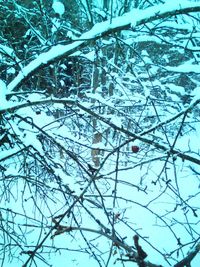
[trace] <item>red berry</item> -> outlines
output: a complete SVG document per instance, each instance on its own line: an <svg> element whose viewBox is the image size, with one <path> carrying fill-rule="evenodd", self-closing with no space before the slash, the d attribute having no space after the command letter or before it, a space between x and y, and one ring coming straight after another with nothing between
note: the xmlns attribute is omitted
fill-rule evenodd
<svg viewBox="0 0 200 267"><path fill-rule="evenodd" d="M139 152L139 148L140 150L139 146L132 146L131 148L133 153L135 153Z"/></svg>

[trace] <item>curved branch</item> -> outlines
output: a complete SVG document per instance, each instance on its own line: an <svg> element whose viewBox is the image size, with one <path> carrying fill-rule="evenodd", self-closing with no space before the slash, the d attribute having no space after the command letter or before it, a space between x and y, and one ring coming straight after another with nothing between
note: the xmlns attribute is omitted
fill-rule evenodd
<svg viewBox="0 0 200 267"><path fill-rule="evenodd" d="M190 266L190 264L195 257L200 251L200 243L198 243L194 249L190 252L188 254L185 258L173 266L175 267L179 267Z"/></svg>
<svg viewBox="0 0 200 267"><path fill-rule="evenodd" d="M54 234L52 237L53 238L57 235L62 234L66 232L75 231L85 231L94 233L105 237L112 241L117 246L122 248L128 253L127 257L129 255L131 261L138 262L139 262L138 255L132 247L126 244L117 238L116 236L110 235L101 230L97 230L89 228L81 227L69 227L58 225L57 227L58 229ZM161 265L154 264L148 261L144 261L144 267L161 267Z"/></svg>
<svg viewBox="0 0 200 267"><path fill-rule="evenodd" d="M40 54L36 59L32 61L20 71L18 75L8 84L8 94L18 87L26 80L37 71L64 57L71 55L75 52L88 44L92 40L96 40L100 38L119 31L127 29L131 27L134 28L140 25L160 19L170 17L176 15L183 14L200 11L200 4L187 1L179 0L179 2L171 3L167 3L151 7L144 10L134 9L122 16L118 17L112 19L112 23L108 20L104 22L98 23L90 30L82 35L76 40L72 43L67 45L57 45L53 47L47 52Z"/></svg>

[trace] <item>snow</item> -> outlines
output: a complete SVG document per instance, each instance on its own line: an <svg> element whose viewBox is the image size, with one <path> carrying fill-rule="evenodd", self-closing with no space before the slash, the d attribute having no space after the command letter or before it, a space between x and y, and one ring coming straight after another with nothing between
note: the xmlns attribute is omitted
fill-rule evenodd
<svg viewBox="0 0 200 267"><path fill-rule="evenodd" d="M2 161L10 157L12 157L12 155L14 155L20 152L22 150L18 148L10 148L9 150L1 151L0 157L0 161Z"/></svg>
<svg viewBox="0 0 200 267"><path fill-rule="evenodd" d="M110 214L120 212L124 218L115 224L115 228L126 240L129 245L133 245L132 235L135 231L146 237L140 242L148 251L148 260L160 264L166 264L162 256L155 252L153 246L158 247L161 252L171 251L177 248L177 241L171 229L173 228L177 234L183 236L183 242L191 242L184 228L174 226L176 220L187 226L187 217L183 217L183 206L178 196L168 189L175 185L173 181L168 184L161 175L167 154L170 150L169 143L164 142L165 137L162 131L157 131L168 124L174 125L181 122L181 116L192 108L196 101L200 99L200 88L196 87L194 91L195 96L190 106L170 115L164 114L165 120L151 124L143 131L127 134L129 128L123 128L124 120L133 121L138 114L132 114L134 118L129 118L129 114L124 111L124 116L118 116L111 112L98 116L98 123L92 133L88 128L82 129L81 123L86 122L87 127L92 122L88 119L90 112L95 112L101 106L116 112L118 107L114 100L120 99L121 103L125 109L127 101L132 106L139 101L145 111L145 115L154 115L155 111L151 109L145 109L147 98L151 97L151 91L145 82L143 85L144 95L136 92L130 94L117 73L111 73L116 80L116 93L114 97L104 97L100 86L94 93L86 93L87 103L82 98L79 105L75 100L72 108L74 115L67 115L62 118L56 119L47 115L42 109L45 103L49 102L48 110L63 108L57 98L47 99L43 98L38 94L30 94L21 104L10 102L16 106L16 114L26 118L30 123L21 120L11 123L12 129L25 147L32 145L38 150L34 153L35 161L38 154L51 166L54 174L62 178L58 188L55 180L45 181L45 173L40 177L30 177L37 180L36 186L39 186L40 178L42 178L43 187L48 186L52 189L48 196L50 210L46 211L37 198L39 208L46 215L41 218L47 221L48 229L50 225L49 218L55 213L61 213L66 207L66 196L69 204L73 196L64 195L51 200L51 193L61 188L62 182L74 190L77 195L74 199L78 199L82 192L82 187L87 188L89 183L87 174L80 165L87 166L91 150L96 148L105 150L105 156L121 144L115 143L111 136L106 136L107 146L104 140L91 144L92 134L107 131L110 127L109 123L114 123L121 133L120 138L127 140L134 137L138 139L132 143L141 147L140 153L133 155L127 145L124 151L120 151L120 159L111 154L101 171L104 177L95 182L102 194L102 200ZM73 43L69 45L56 45L47 52L42 53L25 67L8 86L9 93L13 91L18 84L40 66L58 58L66 53L68 55L92 38L95 38L107 31L129 24L135 27L142 18L149 18L158 12L158 7L153 7L144 12L140 11L136 17L135 10L120 18L113 19L112 22L99 23ZM181 186L181 198L185 199L196 192L199 182L189 171L185 171L188 162L184 162L177 156L177 160L171 163L171 157L166 164L165 175L171 178L175 176L172 167L175 167ZM197 154L199 149L195 142L199 139L199 131L181 137L176 143L176 148L184 151L185 155L190 152L190 145L194 150ZM63 152L55 151L56 144L62 146L69 152L72 152L79 157L74 160L81 164L72 171L73 163L70 157L67 163ZM52 137L55 141L53 146L42 147L37 135L42 129L50 141ZM70 266L72 257L77 258L83 262L88 262L88 258L80 253L80 257L71 252L67 258L63 257L66 264ZM71 242L70 236L65 237L65 246L72 249L78 244L82 245L77 232L75 242ZM30 202L24 202L22 212L27 211L27 216L32 213L32 202L34 189L32 187ZM88 215L82 212L81 225L87 224L91 227L98 227ZM101 208L97 210L93 207L92 213L104 223L108 223L105 215ZM177 67L187 73L193 66L197 73L197 65L193 65L191 61ZM183 87L168 83L168 88L184 95L185 91ZM21 150L15 149L11 149L1 152L1 160ZM7 91L6 84L0 79L0 92L4 101ZM92 185L85 197L90 198L92 194L97 202L99 196ZM24 195L29 195L26 191L28 187L24 180L16 189L23 188L23 196L19 203L25 199ZM113 206L113 189L116 184L117 188L117 205ZM93 51L83 55L92 62L96 56ZM198 207L199 202L197 197L188 200L188 203ZM112 65L127 78L134 80L130 73L125 74L119 67ZM145 49L142 54L147 64L152 64ZM53 240L54 244L63 244L63 235ZM165 11L170 10L171 6L177 6L177 3L167 2ZM7 175L12 174L17 176L18 172L10 168L6 171ZM154 152L154 144L161 147L165 152ZM162 221L166 213L170 213L167 217L170 227ZM151 183L159 177L160 188ZM68 107L68 100L64 98L59 100ZM60 164L63 168L67 165L66 170L55 167L55 163ZM161 81L154 81L153 85L162 86ZM65 217L65 223L71 223L72 218ZM76 214L76 208L81 210L81 204L73 209L73 214ZM41 108L41 113L37 115L34 108ZM143 189L148 186L147 193L141 192L138 188ZM105 250L107 244L104 239L101 245ZM119 165L121 169L118 168L118 160L124 162L124 166ZM189 5L189 1L178 1L184 5ZM75 115L78 119L73 121L68 118ZM11 208L17 210L17 200ZM90 257L89 265L96 266ZM137 74L138 78L149 77L144 75ZM25 107L26 101L31 101L30 106ZM137 65L136 61L133 57L130 62ZM157 73L158 68L152 68L152 72ZM65 85L63 80L59 80L61 86ZM173 143L173 137L169 136L169 141ZM129 221L134 230L128 228ZM194 218L189 221L195 224L196 220ZM177 206L177 213L171 212ZM171 67L174 73L178 68ZM61 17L62 9L57 12ZM40 219L41 214L37 214L36 218ZM89 204L84 200L85 208ZM59 253L60 259L62 259L62 252ZM69 167L70 175L66 174ZM31 105L37 102L37 107ZM87 235L92 240L94 236ZM66 69L64 63L61 68ZM157 113L161 112L158 106ZM88 114L84 109L88 108ZM155 137L159 141L153 141ZM76 52L82 55L81 51ZM34 127L34 122L38 128ZM197 130L198 125L194 125ZM49 245L48 241L44 244Z"/></svg>
<svg viewBox="0 0 200 267"><path fill-rule="evenodd" d="M10 57L14 57L16 61L19 65L21 68L22 66L20 59L15 55L15 51L11 48L7 46L0 44L0 53L9 55ZM0 55L1 58L1 54Z"/></svg>
<svg viewBox="0 0 200 267"><path fill-rule="evenodd" d="M65 7L63 3L59 1L54 0L53 5L52 3L52 8L53 8L55 13L59 14L61 17L65 12Z"/></svg>
<svg viewBox="0 0 200 267"><path fill-rule="evenodd" d="M175 72L186 73L200 73L200 65L192 64L185 62L185 63L179 66L174 67L170 66L165 66L165 69L169 71Z"/></svg>
<svg viewBox="0 0 200 267"><path fill-rule="evenodd" d="M171 89L169 90L176 92L177 93L181 93L179 94L184 95L186 92L184 87L175 85L176 84L169 83L168 82L167 87Z"/></svg>
<svg viewBox="0 0 200 267"><path fill-rule="evenodd" d="M139 25L145 21L147 22L152 20L157 13L161 16L176 9L179 10L180 8L199 7L199 4L195 3L192 3L188 1L175 1L177 2L166 3L163 5L157 5L149 8L145 10L137 10L137 16L136 14L136 10L133 10L121 17L113 18L110 24L110 20L103 22L95 24L92 29L87 32L82 34L74 43L67 45L57 45L51 48L48 52L40 54L36 59L31 62L25 67L23 68L17 76L8 86L8 93L12 91L15 87L19 85L22 80L27 76L33 72L42 65L52 61L66 54L71 54L83 44L89 40L94 39L103 35L103 34L121 29L121 30L126 27L131 25L135 27Z"/></svg>
<svg viewBox="0 0 200 267"><path fill-rule="evenodd" d="M77 41L73 43L68 45L59 45L52 47L49 51L45 53L41 53L36 59L30 62L27 66L23 68L13 81L9 83L8 87L7 85L8 90L7 93L8 93L12 92L14 88L20 84L23 80L23 79L29 75L40 66L48 63L52 61L61 56L62 56L68 52L73 50L81 44L84 42L82 41Z"/></svg>
<svg viewBox="0 0 200 267"><path fill-rule="evenodd" d="M6 99L7 89L6 85L4 81L0 80L0 109L3 108L7 107L7 101Z"/></svg>

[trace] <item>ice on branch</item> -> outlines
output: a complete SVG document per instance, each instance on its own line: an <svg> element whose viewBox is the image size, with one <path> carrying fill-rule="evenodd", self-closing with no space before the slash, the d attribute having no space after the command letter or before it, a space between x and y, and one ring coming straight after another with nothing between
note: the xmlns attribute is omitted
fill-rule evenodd
<svg viewBox="0 0 200 267"><path fill-rule="evenodd" d="M65 11L65 7L63 3L59 1L57 1L57 0L53 2L52 7L53 8L55 13L60 15L61 17L63 15Z"/></svg>
<svg viewBox="0 0 200 267"><path fill-rule="evenodd" d="M5 81L0 80L0 108L1 108L5 107L7 100L6 101L6 96L7 88L5 83L3 82Z"/></svg>

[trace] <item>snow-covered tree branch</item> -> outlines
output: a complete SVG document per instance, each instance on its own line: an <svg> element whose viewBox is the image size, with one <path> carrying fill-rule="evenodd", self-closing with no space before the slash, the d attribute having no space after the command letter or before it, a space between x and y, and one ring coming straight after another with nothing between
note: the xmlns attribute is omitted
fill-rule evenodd
<svg viewBox="0 0 200 267"><path fill-rule="evenodd" d="M81 0L59 0L49 1L9 0L0 2L0 41L0 57L1 61L0 92L0 258L1 266L52 266L56 267L62 265L77 266L122 267L199 266L199 191L200 179L199 118L200 88L199 84L200 44L200 6L198 1L124 0L85 1Z"/></svg>
<svg viewBox="0 0 200 267"><path fill-rule="evenodd" d="M66 45L57 45L52 47L48 52L42 53L34 60L30 62L27 66L22 69L17 76L13 81L9 83L8 88L8 93L13 91L17 87L25 80L31 75L35 73L38 69L43 68L48 65L60 59L73 54L84 46L88 45L89 41L95 40L108 35L122 30L131 28L133 29L138 26L160 19L164 19L170 17L181 14L185 14L200 11L200 7L198 3L193 3L189 1L177 1L179 2L161 4L157 6L151 7L144 10L134 9L128 13L120 17L114 18L111 23L110 20L96 24L92 29L87 32L82 34L78 39L70 44Z"/></svg>

